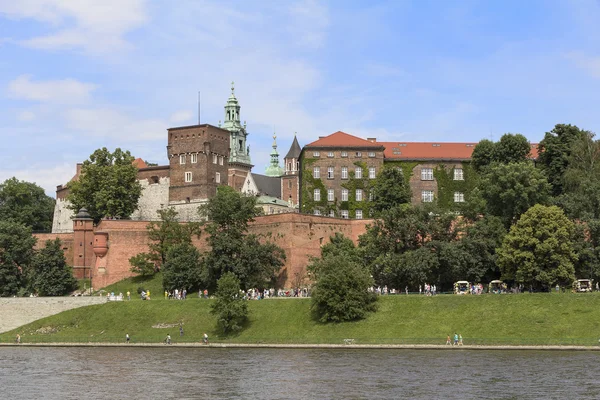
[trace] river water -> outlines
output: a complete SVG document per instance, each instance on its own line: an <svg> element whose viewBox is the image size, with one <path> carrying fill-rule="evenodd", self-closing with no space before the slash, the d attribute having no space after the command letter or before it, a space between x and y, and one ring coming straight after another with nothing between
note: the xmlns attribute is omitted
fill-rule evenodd
<svg viewBox="0 0 600 400"><path fill-rule="evenodd" d="M377 399L382 398L439 399L600 399L600 352L531 351L408 350L322 349L233 349L199 348L82 348L0 347L0 399L206 399Z"/></svg>

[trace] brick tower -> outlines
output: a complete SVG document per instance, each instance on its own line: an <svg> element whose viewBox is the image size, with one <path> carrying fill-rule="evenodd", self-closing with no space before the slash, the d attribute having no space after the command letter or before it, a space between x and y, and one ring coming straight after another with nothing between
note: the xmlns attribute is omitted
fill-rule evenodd
<svg viewBox="0 0 600 400"><path fill-rule="evenodd" d="M298 207L299 201L299 176L301 148L295 134L293 142L287 154L284 159L285 172L281 179L282 189L281 191L282 195L282 200L287 201L291 207Z"/></svg>

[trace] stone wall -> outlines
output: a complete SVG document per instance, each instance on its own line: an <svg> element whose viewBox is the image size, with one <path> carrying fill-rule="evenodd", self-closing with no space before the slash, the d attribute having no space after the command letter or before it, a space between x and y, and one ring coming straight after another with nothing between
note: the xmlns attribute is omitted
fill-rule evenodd
<svg viewBox="0 0 600 400"><path fill-rule="evenodd" d="M37 320L46 317L71 309L96 304L106 303L105 297L94 296L92 297L47 297L25 298L21 297L11 298L0 298L0 333L8 331Z"/></svg>
<svg viewBox="0 0 600 400"><path fill-rule="evenodd" d="M52 233L66 233L73 232L73 223L71 219L74 215L73 211L67 208L72 204L66 200L57 196L57 199L55 204L53 220L52 229Z"/></svg>
<svg viewBox="0 0 600 400"><path fill-rule="evenodd" d="M138 207L135 212L131 215L131 219L134 220L151 221L160 219L156 211L169 205L169 187L170 181L169 177L158 177L157 175L151 177L148 179L138 179L142 187L142 192L138 203Z"/></svg>

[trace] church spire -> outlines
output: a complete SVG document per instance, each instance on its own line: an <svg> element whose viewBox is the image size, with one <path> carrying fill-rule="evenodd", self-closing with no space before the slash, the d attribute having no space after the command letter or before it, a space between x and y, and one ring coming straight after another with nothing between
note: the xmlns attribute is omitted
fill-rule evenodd
<svg viewBox="0 0 600 400"><path fill-rule="evenodd" d="M231 93L224 108L225 108L225 116L222 128L228 130L230 133L230 155L229 162L251 165L251 162L249 153L250 149L246 142L248 133L246 131L246 124L241 125L240 116L240 106L238 100L235 95L235 88L233 80L231 83Z"/></svg>
<svg viewBox="0 0 600 400"><path fill-rule="evenodd" d="M273 149L270 155L270 165L266 169L266 175L268 176L277 177L282 176L284 172L282 168L279 164L279 155L277 151L276 135L274 132L273 137L273 142L272 147Z"/></svg>

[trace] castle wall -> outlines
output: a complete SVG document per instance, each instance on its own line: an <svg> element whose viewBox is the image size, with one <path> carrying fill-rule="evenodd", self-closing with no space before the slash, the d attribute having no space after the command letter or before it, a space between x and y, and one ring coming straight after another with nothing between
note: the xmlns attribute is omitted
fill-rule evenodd
<svg viewBox="0 0 600 400"><path fill-rule="evenodd" d="M61 233L57 234L51 233L41 233L32 235L37 239L37 244L33 247L37 250L45 247L46 240L54 240L57 238L61 239L63 253L64 252L67 264L71 266L73 265L74 253L74 238L73 233ZM71 223L72 226L72 220Z"/></svg>
<svg viewBox="0 0 600 400"><path fill-rule="evenodd" d="M155 175L147 179L138 179L142 187L142 192L138 203L138 207L131 216L132 220L152 221L160 219L156 211L168 206L169 202L169 187L170 181L169 177L159 177Z"/></svg>
<svg viewBox="0 0 600 400"><path fill-rule="evenodd" d="M57 196L57 199L55 204L53 220L52 227L52 232L53 234L73 232L73 223L71 218L75 215L73 211L68 208L71 204L71 203L63 198Z"/></svg>
<svg viewBox="0 0 600 400"><path fill-rule="evenodd" d="M339 232L350 238L356 243L359 236L366 231L366 226L371 220L348 220L333 218L289 213L257 217L249 226L249 233L262 234L272 233L271 239L284 250L287 258L283 269L280 274L280 284L285 287L290 287L300 283L301 279L307 280L306 268L311 256L319 257L321 246L328 243L329 237ZM97 230L108 234L108 251L104 257L97 257L93 273L93 286L97 288L105 286L131 276L129 258L139 253L148 251L147 221L104 220L98 225ZM194 245L202 252L209 250L206 240L206 235L202 235L199 239L194 239Z"/></svg>

